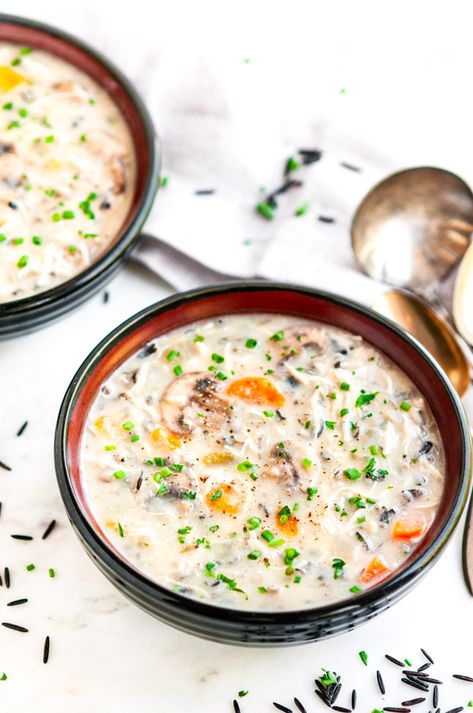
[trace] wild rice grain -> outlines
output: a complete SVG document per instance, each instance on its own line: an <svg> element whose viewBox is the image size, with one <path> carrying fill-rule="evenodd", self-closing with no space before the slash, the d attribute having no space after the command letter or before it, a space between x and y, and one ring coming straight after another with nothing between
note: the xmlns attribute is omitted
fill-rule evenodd
<svg viewBox="0 0 473 713"><path fill-rule="evenodd" d="M10 588L11 581L10 572L8 567L5 567L4 570L4 575L5 585L7 589Z"/></svg>
<svg viewBox="0 0 473 713"><path fill-rule="evenodd" d="M215 194L215 189L201 189L195 191L195 195L200 196L212 195Z"/></svg>
<svg viewBox="0 0 473 713"><path fill-rule="evenodd" d="M361 168L352 164L345 162L341 162L340 165L341 167L345 168L354 172L361 172Z"/></svg>
<svg viewBox="0 0 473 713"><path fill-rule="evenodd" d="M348 708L340 706L334 705L332 706L332 710L337 711L340 713L351 713L351 710Z"/></svg>
<svg viewBox="0 0 473 713"><path fill-rule="evenodd" d="M436 708L438 707L439 693L438 685L435 685L433 691L433 707Z"/></svg>
<svg viewBox="0 0 473 713"><path fill-rule="evenodd" d="M410 713L410 709L398 707L385 707L384 706L383 711L393 713Z"/></svg>
<svg viewBox="0 0 473 713"><path fill-rule="evenodd" d="M456 707L458 708L451 709L445 713L459 713L465 709L462 707Z"/></svg>
<svg viewBox="0 0 473 713"><path fill-rule="evenodd" d="M323 695L319 690L315 690L316 695L322 700L322 702L330 708L331 708L331 705L329 700L327 700L326 696Z"/></svg>
<svg viewBox="0 0 473 713"><path fill-rule="evenodd" d="M387 654L385 654L385 658L392 663L402 668L403 668L405 664L397 659Z"/></svg>
<svg viewBox="0 0 473 713"><path fill-rule="evenodd" d="M20 437L24 432L28 425L28 421L25 421L20 428L16 434L17 437Z"/></svg>
<svg viewBox="0 0 473 713"><path fill-rule="evenodd" d="M432 664L430 663L425 663L416 670L418 671L416 672L421 673L425 671L429 668L430 668Z"/></svg>
<svg viewBox="0 0 473 713"><path fill-rule="evenodd" d="M401 678L401 681L405 683L410 686L422 691L426 692L429 690L427 685L418 681L413 680L408 678Z"/></svg>
<svg viewBox="0 0 473 713"><path fill-rule="evenodd" d="M467 682L473 682L473 677L461 674L454 674L453 677L455 679Z"/></svg>
<svg viewBox="0 0 473 713"><path fill-rule="evenodd" d="M385 695L386 691L383 679L381 674L379 670L375 672L377 673L376 674L378 686L382 695Z"/></svg>
<svg viewBox="0 0 473 713"><path fill-rule="evenodd" d="M42 536L43 541L44 540L50 535L54 528L56 524L56 520L54 518L49 524L44 532Z"/></svg>
<svg viewBox="0 0 473 713"><path fill-rule="evenodd" d="M108 291L105 291L103 294L103 303L106 304L109 302L109 298L110 296Z"/></svg>
<svg viewBox="0 0 473 713"><path fill-rule="evenodd" d="M11 467L4 463L5 462L0 461L0 468L2 468L7 471L11 471L12 469Z"/></svg>
<svg viewBox="0 0 473 713"><path fill-rule="evenodd" d="M234 713L241 713L241 710L239 704L237 700L233 700L233 703Z"/></svg>
<svg viewBox="0 0 473 713"><path fill-rule="evenodd" d="M417 698L408 700L402 702L402 706L409 707L423 702L427 699L422 697L421 698Z"/></svg>
<svg viewBox="0 0 473 713"><path fill-rule="evenodd" d="M47 663L49 659L50 647L50 638L48 634L45 639L43 651L43 663L45 664Z"/></svg>
<svg viewBox="0 0 473 713"><path fill-rule="evenodd" d="M7 603L7 606L15 606L24 604L28 602L28 599L26 598L21 598L23 599L19 599L11 601Z"/></svg>
<svg viewBox="0 0 473 713"><path fill-rule="evenodd" d="M273 702L273 706L284 713L292 713L291 709L279 703L275 702Z"/></svg>
<svg viewBox="0 0 473 713"><path fill-rule="evenodd" d="M430 664L434 664L434 661L427 651L425 649L421 648L420 650L425 657L430 663Z"/></svg>
<svg viewBox="0 0 473 713"><path fill-rule="evenodd" d="M33 537L28 535L14 534L13 535L12 533L11 538L18 540L26 541L30 541L33 540Z"/></svg>
<svg viewBox="0 0 473 713"><path fill-rule="evenodd" d="M352 710L354 710L356 709L357 699L357 694L356 689L353 689L351 699L351 704Z"/></svg>
<svg viewBox="0 0 473 713"><path fill-rule="evenodd" d="M2 626L20 632L24 632L22 633L28 632L28 629L19 625L18 625L11 623L6 622L2 622Z"/></svg>
<svg viewBox="0 0 473 713"><path fill-rule="evenodd" d="M299 713L307 713L306 709L305 708L300 701L296 698L294 698L294 703L299 711L301 712Z"/></svg>

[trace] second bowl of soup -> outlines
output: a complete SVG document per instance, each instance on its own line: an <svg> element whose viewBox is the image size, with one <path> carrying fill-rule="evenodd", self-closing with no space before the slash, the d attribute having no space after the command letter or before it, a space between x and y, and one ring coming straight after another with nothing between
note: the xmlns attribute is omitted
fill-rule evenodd
<svg viewBox="0 0 473 713"><path fill-rule="evenodd" d="M434 363L412 339L370 311L337 298L298 288L254 285L210 289L175 298L147 310L122 327L96 350L76 378L61 411L56 447L59 480L67 508L90 554L130 598L166 621L213 639L251 643L289 643L328 636L369 618L403 594L434 559L450 533L464 502L469 463L469 449L463 412L452 389ZM454 439L444 437L447 422Z"/></svg>

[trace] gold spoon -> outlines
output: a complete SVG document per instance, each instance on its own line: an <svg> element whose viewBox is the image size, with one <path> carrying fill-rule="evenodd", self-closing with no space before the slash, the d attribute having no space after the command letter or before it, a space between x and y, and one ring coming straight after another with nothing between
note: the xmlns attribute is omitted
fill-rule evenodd
<svg viewBox="0 0 473 713"><path fill-rule="evenodd" d="M453 298L453 314L455 325L458 331L468 344L473 345L473 244L471 244L461 261L455 283Z"/></svg>
<svg viewBox="0 0 473 713"><path fill-rule="evenodd" d="M375 310L394 321L415 337L430 352L446 373L460 396L465 395L470 383L470 365L465 352L460 345L457 336L447 322L424 301L410 293L399 290L391 290L386 292L377 299L373 305Z"/></svg>
<svg viewBox="0 0 473 713"><path fill-rule="evenodd" d="M409 288L419 294L432 296L438 281L447 275L460 259L468 248L473 227L473 194L464 181L452 173L442 169L431 167L419 167L401 171L390 176L375 186L366 196L357 209L352 222L351 233L353 250L363 270L371 276L399 287Z"/></svg>

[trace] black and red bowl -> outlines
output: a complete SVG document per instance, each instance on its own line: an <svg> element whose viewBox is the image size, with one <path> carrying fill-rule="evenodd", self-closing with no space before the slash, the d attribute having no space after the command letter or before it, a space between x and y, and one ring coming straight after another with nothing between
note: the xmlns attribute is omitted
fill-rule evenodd
<svg viewBox="0 0 473 713"><path fill-rule="evenodd" d="M127 597L141 608L165 622L189 633L221 642L249 645L279 645L309 642L350 630L388 608L408 592L436 561L453 532L465 504L470 479L471 451L468 423L461 403L450 382L438 365L420 344L393 323L369 309L337 296L301 287L267 283L225 285L192 291L171 297L149 307L126 321L103 340L87 358L74 377L61 406L56 430L55 459L59 487L69 517L86 551L109 580ZM200 602L168 590L145 577L116 550L94 517L85 494L80 469L80 445L88 412L103 382L131 355L157 336L197 320L244 312L272 312L312 319L353 332L384 353L408 375L426 399L439 426L446 454L446 485L438 511L430 530L402 568L373 588L343 601L310 609L279 612L238 611Z"/></svg>
<svg viewBox="0 0 473 713"><path fill-rule="evenodd" d="M73 65L87 74L106 91L122 113L133 138L136 167L136 184L131 208L125 221L112 244L89 267L65 282L51 289L17 300L0 304L0 338L6 338L35 330L69 312L103 287L124 262L139 235L140 230L151 208L158 187L161 155L160 148L151 117L132 84L109 60L80 40L56 28L28 19L0 14L0 42L10 42L46 51Z"/></svg>

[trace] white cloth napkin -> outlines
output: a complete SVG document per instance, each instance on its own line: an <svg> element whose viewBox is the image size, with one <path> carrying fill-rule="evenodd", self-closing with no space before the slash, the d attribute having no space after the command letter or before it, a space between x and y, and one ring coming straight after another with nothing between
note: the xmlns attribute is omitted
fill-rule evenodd
<svg viewBox="0 0 473 713"><path fill-rule="evenodd" d="M189 68L170 84L145 86L145 96L152 109L158 104L164 130L162 136L164 149L163 174L169 181L160 190L143 238L134 254L135 259L146 265L178 290L235 278L264 278L298 283L327 289L368 301L382 288L361 273L352 254L349 233L351 217L357 204L371 186L394 168L394 163L368 146L364 137L357 138L331 128L328 116L304 100L305 87L293 104L306 114L295 121L287 121L276 101L264 101L258 97L258 88L263 79L260 68L242 60L229 72L228 67L218 67L202 60ZM255 206L284 182L284 168L289 155L300 161L299 149L319 149L323 154L319 161L299 168L290 175L304 184L280 196L273 220L267 220L256 212ZM296 209L307 203L309 208L303 216L295 216ZM336 90L336 102L351 101ZM333 219L333 223L319 221L320 216ZM214 190L210 195L196 194L206 190Z"/></svg>

